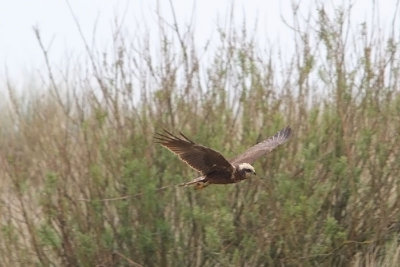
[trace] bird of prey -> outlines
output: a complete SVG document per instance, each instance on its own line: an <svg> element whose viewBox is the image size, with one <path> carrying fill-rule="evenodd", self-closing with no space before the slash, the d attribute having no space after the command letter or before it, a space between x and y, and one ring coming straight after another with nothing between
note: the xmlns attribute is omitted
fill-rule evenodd
<svg viewBox="0 0 400 267"><path fill-rule="evenodd" d="M228 160L218 152L208 147L197 144L189 139L184 134L180 133L180 136L176 136L164 129L164 134L158 133L155 136L156 142L167 148L178 156L181 160L185 162L192 168L201 173L201 176L189 182L182 184L182 186L195 185L195 189L201 189L211 184L225 184L236 183L249 178L256 173L254 168L251 164L258 158L265 154L270 152L278 146L286 142L289 138L291 134L291 127L286 127L271 137L249 148L243 153L231 160Z"/></svg>

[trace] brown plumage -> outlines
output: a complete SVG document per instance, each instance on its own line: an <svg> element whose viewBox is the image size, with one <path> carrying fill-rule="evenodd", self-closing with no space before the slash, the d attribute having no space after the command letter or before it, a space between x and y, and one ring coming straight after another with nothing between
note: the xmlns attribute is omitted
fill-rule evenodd
<svg viewBox="0 0 400 267"><path fill-rule="evenodd" d="M267 153L271 152L273 149L287 141L291 134L291 127L286 127L271 137L251 147L242 154L229 161L224 158L220 153L210 148L195 143L181 133L179 137L165 130L163 134L159 133L155 135L156 142L164 146L177 155L182 160L194 169L200 172L202 176L181 185L189 185L196 184L196 188L199 189L211 184L222 184L235 183L248 178L255 173L254 167L250 165L258 158Z"/></svg>

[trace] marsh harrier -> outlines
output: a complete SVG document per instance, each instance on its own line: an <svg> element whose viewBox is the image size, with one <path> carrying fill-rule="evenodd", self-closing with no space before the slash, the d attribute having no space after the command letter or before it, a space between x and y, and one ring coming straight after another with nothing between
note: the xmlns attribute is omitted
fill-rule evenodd
<svg viewBox="0 0 400 267"><path fill-rule="evenodd" d="M176 136L165 130L163 134L159 133L155 135L156 142L167 148L178 156L182 160L195 170L200 172L202 176L181 185L186 186L195 185L197 190L212 184L225 184L236 183L249 178L256 173L254 168L251 164L257 159L263 155L270 152L278 146L286 142L289 138L291 134L291 127L286 127L271 137L249 148L243 153L231 160L228 160L218 152L210 148L197 144L189 139L184 134L180 133L180 136Z"/></svg>

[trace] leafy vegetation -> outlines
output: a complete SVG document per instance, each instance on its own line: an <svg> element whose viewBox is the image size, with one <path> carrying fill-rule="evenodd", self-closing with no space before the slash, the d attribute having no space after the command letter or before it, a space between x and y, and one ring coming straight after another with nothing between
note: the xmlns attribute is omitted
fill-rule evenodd
<svg viewBox="0 0 400 267"><path fill-rule="evenodd" d="M131 266L318 266L322 265L359 266L393 266L399 262L400 247L398 243L400 210L400 69L398 32L386 37L368 29L368 23L355 31L344 7L330 16L321 6L313 23L299 23L294 32L295 53L289 62L282 62L257 47L256 39L243 30L220 28L217 50L206 50L211 60L203 60L194 43L192 33L175 29L170 32L160 25L160 45L157 55L151 53L146 42L132 43L116 34L114 54L104 56L88 50L89 63L84 72L79 69L56 73L48 62L46 90L39 96L20 97L9 82L9 105L1 112L0 147L0 265L5 266ZM294 129L292 140L255 164L260 177L234 185L209 187L199 191L175 186L197 175L167 150L153 143L153 134L163 128L182 131L197 142L210 146L231 157L287 125ZM38 43L42 42L38 31ZM45 59L47 54L42 44Z"/></svg>

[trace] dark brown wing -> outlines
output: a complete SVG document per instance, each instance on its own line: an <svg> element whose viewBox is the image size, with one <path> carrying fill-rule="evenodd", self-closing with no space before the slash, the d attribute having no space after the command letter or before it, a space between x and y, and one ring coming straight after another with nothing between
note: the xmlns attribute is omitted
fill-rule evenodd
<svg viewBox="0 0 400 267"><path fill-rule="evenodd" d="M157 133L155 136L156 142L162 145L167 148L171 151L179 156L181 160L185 162L193 168L198 171L205 175L215 171L222 172L227 172L231 173L233 170L233 166L218 152L209 148L195 143L189 139L180 132L181 137L178 137L165 130L164 129L165 134Z"/></svg>
<svg viewBox="0 0 400 267"><path fill-rule="evenodd" d="M251 147L246 151L229 162L233 164L246 163L252 164L256 159L265 154L271 151L278 146L286 142L289 138L291 134L291 127L287 127L279 131L274 136L267 139Z"/></svg>

